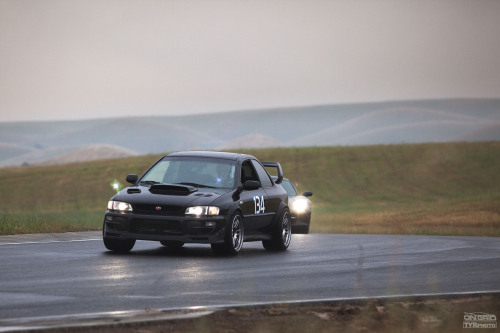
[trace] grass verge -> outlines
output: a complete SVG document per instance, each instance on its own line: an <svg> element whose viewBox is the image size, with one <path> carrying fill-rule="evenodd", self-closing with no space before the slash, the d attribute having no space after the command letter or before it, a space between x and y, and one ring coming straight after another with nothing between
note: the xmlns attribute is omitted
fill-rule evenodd
<svg viewBox="0 0 500 333"><path fill-rule="evenodd" d="M498 325L497 319L500 312L500 294L487 295L416 297L393 299L377 299L353 301L340 301L294 304L279 304L268 306L244 307L227 308L199 318L169 320L153 322L141 322L93 327L51 329L51 332L94 332L98 333L177 332L215 332L220 333L239 332L243 333L250 332L270 333L279 332L341 332L345 333L378 332L458 332L465 331L464 326L475 322L466 320L465 313L482 313L494 315L497 320L488 322L474 321L480 324Z"/></svg>
<svg viewBox="0 0 500 333"><path fill-rule="evenodd" d="M38 233L49 233L86 231L93 230L97 230L102 227L104 212L100 211L95 212L81 211L79 212L68 212L28 213L6 213L0 214L0 235Z"/></svg>
<svg viewBox="0 0 500 333"><path fill-rule="evenodd" d="M391 234L422 235L436 235L477 236L500 237L500 215L499 211L500 200L490 200L463 202L423 203L412 205L381 205L377 207L351 207L339 209L335 206L322 205L313 209L314 218L311 227L311 232L316 233Z"/></svg>

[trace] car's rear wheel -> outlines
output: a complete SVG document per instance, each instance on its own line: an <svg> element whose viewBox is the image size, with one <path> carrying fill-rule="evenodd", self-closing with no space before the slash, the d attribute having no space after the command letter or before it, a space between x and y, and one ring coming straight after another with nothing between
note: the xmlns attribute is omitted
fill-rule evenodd
<svg viewBox="0 0 500 333"><path fill-rule="evenodd" d="M242 248L244 239L244 233L243 220L242 216L239 212L235 212L232 216L227 225L225 234L224 243L218 244L211 244L212 250L217 254L225 254L234 255L238 253Z"/></svg>
<svg viewBox="0 0 500 333"><path fill-rule="evenodd" d="M160 241L161 244L166 247L174 249L183 247L185 243L180 241Z"/></svg>
<svg viewBox="0 0 500 333"><path fill-rule="evenodd" d="M291 240L291 221L289 211L286 207L283 211L279 217L275 226L271 240L265 240L262 242L265 249L272 251L285 251L289 247Z"/></svg>
<svg viewBox="0 0 500 333"><path fill-rule="evenodd" d="M134 247L136 240L134 239L129 239L123 240L119 239L103 238L104 244L107 249L115 252L124 253L129 252Z"/></svg>

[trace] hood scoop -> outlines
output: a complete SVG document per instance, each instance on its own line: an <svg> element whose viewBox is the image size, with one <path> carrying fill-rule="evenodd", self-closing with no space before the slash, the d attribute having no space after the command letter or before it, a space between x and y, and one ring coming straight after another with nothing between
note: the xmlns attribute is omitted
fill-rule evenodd
<svg viewBox="0 0 500 333"><path fill-rule="evenodd" d="M149 191L154 194L173 195L183 196L188 195L199 190L195 187L186 185L163 184L162 184L155 184L150 187Z"/></svg>
<svg viewBox="0 0 500 333"><path fill-rule="evenodd" d="M141 190L137 188L129 188L127 191L128 194L141 193Z"/></svg>

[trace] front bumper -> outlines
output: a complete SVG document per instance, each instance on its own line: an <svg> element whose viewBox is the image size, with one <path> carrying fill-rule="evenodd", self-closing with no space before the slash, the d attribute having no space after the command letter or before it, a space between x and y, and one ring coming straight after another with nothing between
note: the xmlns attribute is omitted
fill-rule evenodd
<svg viewBox="0 0 500 333"><path fill-rule="evenodd" d="M131 213L127 214L118 213L107 211L104 218L103 234L103 238L122 239L153 240L154 241L172 240L179 241L186 243L218 243L224 241L225 227L225 216L198 217L188 216L163 216L135 214Z"/></svg>
<svg viewBox="0 0 500 333"><path fill-rule="evenodd" d="M298 215L292 212L291 215L291 220L292 234L305 234L309 233L310 222L311 216L311 212L306 213Z"/></svg>

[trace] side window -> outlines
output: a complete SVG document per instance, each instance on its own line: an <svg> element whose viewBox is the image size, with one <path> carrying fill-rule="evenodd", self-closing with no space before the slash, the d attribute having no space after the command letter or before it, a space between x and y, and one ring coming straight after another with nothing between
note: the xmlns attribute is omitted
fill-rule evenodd
<svg viewBox="0 0 500 333"><path fill-rule="evenodd" d="M243 185L246 181L250 180L259 181L259 179L252 165L250 160L247 160L242 163L241 176L241 182Z"/></svg>
<svg viewBox="0 0 500 333"><path fill-rule="evenodd" d="M263 168L261 164L256 161L252 160L252 163L254 167L257 172L258 176L259 176L262 187L272 187L272 182L269 175L265 169Z"/></svg>

